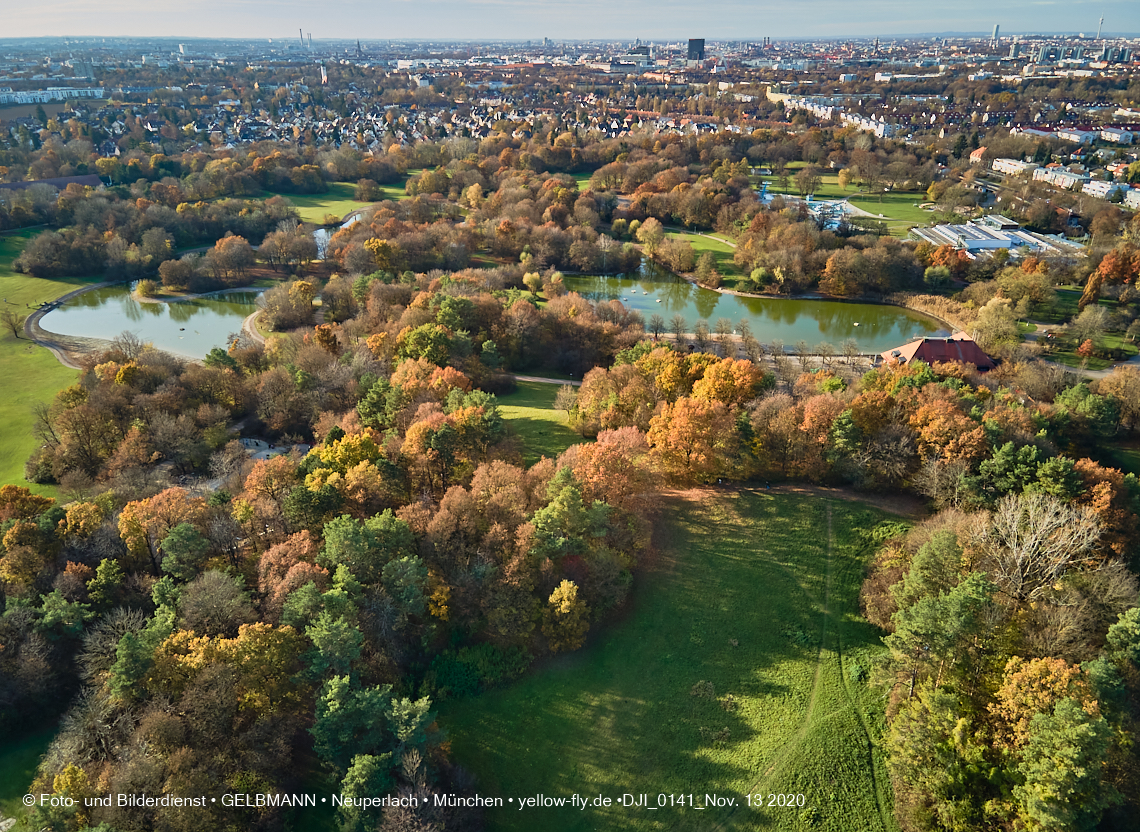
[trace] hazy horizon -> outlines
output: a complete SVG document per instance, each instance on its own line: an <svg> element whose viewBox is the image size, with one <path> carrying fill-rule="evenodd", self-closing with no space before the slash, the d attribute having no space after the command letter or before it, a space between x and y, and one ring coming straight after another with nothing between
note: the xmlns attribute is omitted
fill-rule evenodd
<svg viewBox="0 0 1140 832"><path fill-rule="evenodd" d="M694 11L693 4L679 0L631 0L619 6L600 0L584 0L571 4L540 0L392 0L376 4L355 0L319 7L293 0L200 0L195 3L176 3L169 0L108 0L102 3L68 0L19 7L11 0L0 0L0 10L6 18L4 38L57 37L146 37L290 40L300 27L315 40L542 40L634 40L675 41L694 36L712 40L827 39L986 34L998 23L1004 34L1094 34L1103 15L1105 36L1125 36L1140 32L1140 1L1127 0L1016 0L997 6L982 0L963 0L952 5L917 3L912 0L875 0L859 5L838 0L807 0L793 5L762 6L742 0L722 0ZM1038 25L1025 27L1027 19Z"/></svg>

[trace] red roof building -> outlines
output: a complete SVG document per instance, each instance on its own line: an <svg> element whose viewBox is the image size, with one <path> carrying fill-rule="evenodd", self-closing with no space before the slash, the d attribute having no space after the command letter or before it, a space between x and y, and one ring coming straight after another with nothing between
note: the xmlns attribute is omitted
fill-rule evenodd
<svg viewBox="0 0 1140 832"><path fill-rule="evenodd" d="M965 332L957 332L947 338L922 338L880 354L886 363L895 362L905 365L917 360L931 364L938 362L960 362L974 365L980 370L989 370L997 365Z"/></svg>

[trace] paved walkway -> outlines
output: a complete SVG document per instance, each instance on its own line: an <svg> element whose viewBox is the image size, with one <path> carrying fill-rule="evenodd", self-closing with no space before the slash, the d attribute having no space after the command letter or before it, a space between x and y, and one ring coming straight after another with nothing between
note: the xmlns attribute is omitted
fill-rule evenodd
<svg viewBox="0 0 1140 832"><path fill-rule="evenodd" d="M582 381L571 380L553 379L527 375L521 375L513 374L513 378L518 381L524 381L550 384L563 385L581 386Z"/></svg>
<svg viewBox="0 0 1140 832"><path fill-rule="evenodd" d="M76 336L61 335L47 331L41 327L39 321L44 315L69 300L85 292L113 285L111 282L104 281L71 291L37 308L25 321L24 330L27 339L50 350L60 363L72 369L80 369L80 365L73 360L69 354L75 352L82 353L88 351L99 342L110 343L101 339L95 339Z"/></svg>

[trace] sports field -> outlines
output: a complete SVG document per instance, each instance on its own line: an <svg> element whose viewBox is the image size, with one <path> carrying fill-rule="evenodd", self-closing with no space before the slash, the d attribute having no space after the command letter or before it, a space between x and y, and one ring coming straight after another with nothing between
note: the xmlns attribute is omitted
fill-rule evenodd
<svg viewBox="0 0 1140 832"><path fill-rule="evenodd" d="M630 608L581 651L547 660L513 686L444 705L440 716L458 762L476 774L480 795L503 797L505 807L488 811L489 830L770 830L820 829L847 832L895 830L879 738L883 729L882 700L864 681L873 658L882 650L877 631L859 617L857 597L869 552L857 530L871 528L886 516L861 504L822 497L765 491L698 489L665 498L658 527L658 551L638 577ZM574 793L594 798L645 794L657 809L625 807L519 808L518 798L539 795L568 799ZM770 795L791 795L792 807L768 806ZM706 795L735 802L712 807Z"/></svg>

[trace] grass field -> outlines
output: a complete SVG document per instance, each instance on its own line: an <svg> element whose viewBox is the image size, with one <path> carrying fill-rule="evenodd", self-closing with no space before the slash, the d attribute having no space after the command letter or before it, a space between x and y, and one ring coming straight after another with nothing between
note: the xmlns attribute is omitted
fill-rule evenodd
<svg viewBox="0 0 1140 832"><path fill-rule="evenodd" d="M0 750L0 816L12 818L23 812L22 798L27 792L35 777L35 772L41 757L47 749L55 734L54 728L33 733L21 738L5 742Z"/></svg>
<svg viewBox="0 0 1140 832"><path fill-rule="evenodd" d="M1057 287L1056 292L1056 302L1050 307L1034 311L1034 318L1048 324L1059 324L1064 323L1076 317L1079 313L1079 301L1083 293L1083 287ZM1099 298L1098 304L1106 307L1114 312L1120 304L1111 298Z"/></svg>
<svg viewBox="0 0 1140 832"><path fill-rule="evenodd" d="M36 446L32 433L34 404L51 399L54 394L75 381L77 372L61 365L50 352L27 341L23 337L17 338L5 329L0 337L0 484L30 485L24 480L24 463ZM36 305L56 298L91 281L79 279L46 280L16 273L11 268L12 262L22 249L27 239L40 231L34 230L0 235L0 305L24 314L30 312L28 304ZM53 493L53 489L40 486L30 486L39 493Z"/></svg>
<svg viewBox="0 0 1140 832"><path fill-rule="evenodd" d="M323 223L325 216L331 214L341 217L368 204L353 199L355 185L351 183L335 182L329 184L329 192L322 194L303 195L283 193L279 194L296 206L303 221L319 224ZM264 192L268 195L278 195L273 192Z"/></svg>
<svg viewBox="0 0 1140 832"><path fill-rule="evenodd" d="M856 534L885 516L860 504L785 493L703 489L665 499L659 533L663 547L651 566L639 574L630 610L582 651L551 660L509 688L442 706L441 723L451 738L455 758L478 777L480 794L504 798L504 808L488 811L488 829L500 832L615 830L833 830L839 832L894 830L890 792L878 743L883 727L882 700L861 680L873 657L882 650L877 631L859 617L857 597L867 555ZM695 805L705 805L706 793L737 801L736 809L660 808L519 809L517 798L541 793L552 797L641 795L693 795ZM746 794L804 794L805 808L749 808Z"/></svg>
<svg viewBox="0 0 1140 832"><path fill-rule="evenodd" d="M917 225L926 226L932 221L932 213L917 206L926 201L926 195L922 193L885 193L880 200L879 195L852 195L848 201L878 218L881 213L885 223L893 236L906 236L910 227Z"/></svg>
<svg viewBox="0 0 1140 832"><path fill-rule="evenodd" d="M524 462L529 467L545 456L552 459L572 445L583 441L582 437L568 427L566 413L552 409L559 385L536 382L519 381L517 390L510 394L498 397L502 415L509 428L522 441Z"/></svg>
<svg viewBox="0 0 1140 832"><path fill-rule="evenodd" d="M1109 463L1127 473L1133 473L1140 476L1140 443L1132 442L1117 445L1111 449Z"/></svg>
<svg viewBox="0 0 1140 832"><path fill-rule="evenodd" d="M815 197L823 199L842 199L854 192L854 188L846 191L839 186L837 172L826 169L820 169L821 185L814 193ZM795 184L794 177L798 170L806 166L805 162L792 162L787 165L789 176L788 187L783 190L779 188L777 176L771 175L765 175L754 177L757 181L768 181L768 191L773 194L790 194L798 197L799 193Z"/></svg>
<svg viewBox="0 0 1140 832"><path fill-rule="evenodd" d="M359 202L354 198L355 184L348 182L331 182L327 193L307 195L274 192L268 191L263 192L265 196L279 195L284 197L296 206L303 221L319 224L323 223L325 216L331 213L341 218L355 210L373 203ZM421 171L413 170L398 182L378 186L381 193L378 201L406 199L405 185L408 177Z"/></svg>
<svg viewBox="0 0 1140 832"><path fill-rule="evenodd" d="M707 251L712 253L716 261L716 267L724 279L724 285L730 289L743 274L733 261L734 248L720 237L715 239L709 236L678 231L668 231L667 236L671 238L685 240L691 244L698 258Z"/></svg>

